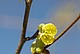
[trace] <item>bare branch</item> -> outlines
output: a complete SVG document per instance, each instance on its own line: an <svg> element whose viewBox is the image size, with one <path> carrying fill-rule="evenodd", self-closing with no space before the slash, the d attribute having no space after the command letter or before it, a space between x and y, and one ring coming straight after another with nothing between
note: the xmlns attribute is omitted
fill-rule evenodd
<svg viewBox="0 0 80 54"><path fill-rule="evenodd" d="M68 27L61 33L56 37L54 42L50 45L45 46L44 49L48 48L50 46L54 43L61 37L73 26L80 18L80 13L79 15Z"/></svg>
<svg viewBox="0 0 80 54"><path fill-rule="evenodd" d="M36 38L39 32L39 31L38 29L32 37L26 37L25 40L27 41L32 40Z"/></svg>
<svg viewBox="0 0 80 54"><path fill-rule="evenodd" d="M21 37L17 50L16 49L16 54L20 54L22 48L25 42L25 38L27 25L28 21L29 13L32 1L33 0L25 0L26 5L24 18L23 23L22 32Z"/></svg>

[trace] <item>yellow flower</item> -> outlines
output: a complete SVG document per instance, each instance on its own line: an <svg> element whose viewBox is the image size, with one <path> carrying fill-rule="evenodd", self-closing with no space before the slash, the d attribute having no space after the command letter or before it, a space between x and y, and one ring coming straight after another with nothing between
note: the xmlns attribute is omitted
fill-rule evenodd
<svg viewBox="0 0 80 54"><path fill-rule="evenodd" d="M41 39L44 44L47 45L52 44L54 40L54 36L56 35L57 31L57 29L55 25L51 23L45 24L41 23L43 24L40 24L38 28L40 32L39 33Z"/></svg>
<svg viewBox="0 0 80 54"><path fill-rule="evenodd" d="M36 53L39 53L43 50L39 47L36 48Z"/></svg>
<svg viewBox="0 0 80 54"><path fill-rule="evenodd" d="M34 53L36 52L36 41L34 41L31 46L31 52Z"/></svg>
<svg viewBox="0 0 80 54"><path fill-rule="evenodd" d="M40 34L40 37L43 43L46 45L52 44L54 40L54 38L53 34L49 34L44 33Z"/></svg>
<svg viewBox="0 0 80 54"><path fill-rule="evenodd" d="M39 25L38 28L39 31L42 32L42 27L46 24L43 23Z"/></svg>
<svg viewBox="0 0 80 54"><path fill-rule="evenodd" d="M54 41L54 36L56 35L57 31L57 29L55 25L51 23L45 24L43 23L38 26L39 33L36 39L37 40L33 42L31 48L31 52L33 53L37 52L35 53L41 53L44 48L45 45L49 45L53 43Z"/></svg>
<svg viewBox="0 0 80 54"><path fill-rule="evenodd" d="M53 34L53 36L56 35L57 31L57 29L55 25L51 23L47 23L49 24L44 24L46 25L42 26L42 33Z"/></svg>

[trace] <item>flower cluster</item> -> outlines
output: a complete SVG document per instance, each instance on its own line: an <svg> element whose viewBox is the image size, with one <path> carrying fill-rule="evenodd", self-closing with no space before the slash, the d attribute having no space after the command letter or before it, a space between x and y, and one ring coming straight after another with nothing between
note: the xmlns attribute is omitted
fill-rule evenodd
<svg viewBox="0 0 80 54"><path fill-rule="evenodd" d="M57 31L57 29L55 25L51 23L45 24L43 23L38 26L39 33L37 37L35 42L33 42L31 48L31 52L33 53L37 52L35 53L40 53L43 49L45 45L49 45L53 43L54 41L54 36L56 35Z"/></svg>
<svg viewBox="0 0 80 54"><path fill-rule="evenodd" d="M38 28L40 32L39 33L41 39L44 44L47 45L52 44L54 40L54 36L56 35L57 31L57 29L55 25L51 23L47 23L49 24L40 24Z"/></svg>

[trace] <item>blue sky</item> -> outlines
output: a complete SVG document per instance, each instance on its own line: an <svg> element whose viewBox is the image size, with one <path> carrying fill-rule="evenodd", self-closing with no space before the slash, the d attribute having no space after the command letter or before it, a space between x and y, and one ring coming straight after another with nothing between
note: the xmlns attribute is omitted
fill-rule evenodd
<svg viewBox="0 0 80 54"><path fill-rule="evenodd" d="M49 22L53 23L57 26L58 32L56 36L68 26L80 13L80 0L33 0L33 1L30 12L28 24L27 32L26 36L32 36L35 32L36 31L39 24L42 23L49 23ZM15 54L15 51L18 45L20 39L22 24L23 19L24 15L24 13L25 5L24 0L21 1L23 2L19 2L19 0L0 0L0 54ZM51 54L80 54L80 19L67 33L51 46L47 49L49 49ZM31 54L30 49L31 43L34 41L29 41L25 43L21 52L21 54Z"/></svg>

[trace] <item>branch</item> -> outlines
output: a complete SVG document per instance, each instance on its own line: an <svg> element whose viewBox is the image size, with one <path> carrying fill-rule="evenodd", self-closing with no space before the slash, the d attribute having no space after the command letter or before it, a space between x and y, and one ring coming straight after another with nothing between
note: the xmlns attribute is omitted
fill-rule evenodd
<svg viewBox="0 0 80 54"><path fill-rule="evenodd" d="M25 40L27 41L32 40L36 38L39 32L39 30L37 30L34 35L30 37L26 37Z"/></svg>
<svg viewBox="0 0 80 54"><path fill-rule="evenodd" d="M61 33L55 38L54 42L50 45L45 46L44 49L48 48L50 46L54 43L60 38L72 27L80 18L80 13L79 15L68 27Z"/></svg>
<svg viewBox="0 0 80 54"><path fill-rule="evenodd" d="M24 18L23 23L22 32L19 44L17 49L16 50L16 54L20 54L22 48L25 42L25 38L27 25L28 21L29 13L32 1L33 0L25 0L26 5Z"/></svg>

